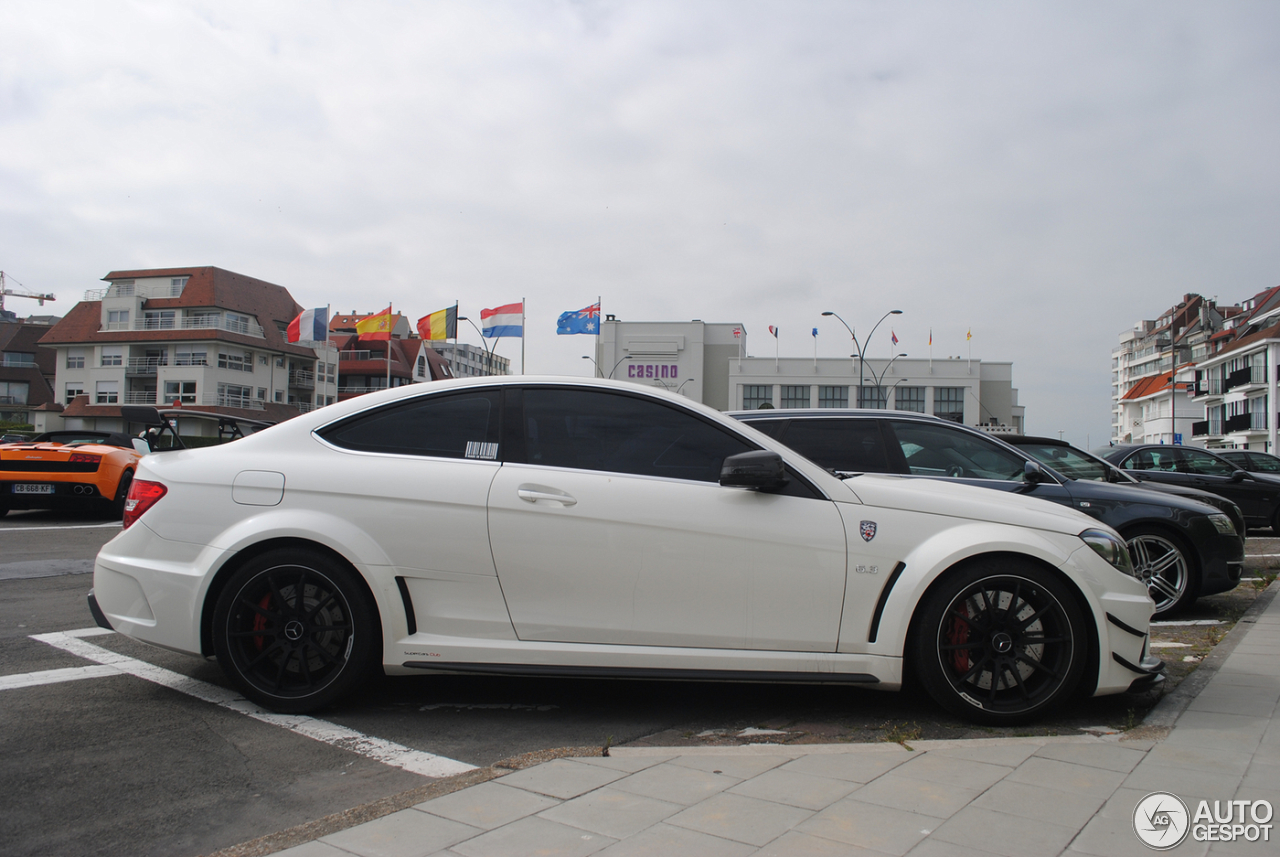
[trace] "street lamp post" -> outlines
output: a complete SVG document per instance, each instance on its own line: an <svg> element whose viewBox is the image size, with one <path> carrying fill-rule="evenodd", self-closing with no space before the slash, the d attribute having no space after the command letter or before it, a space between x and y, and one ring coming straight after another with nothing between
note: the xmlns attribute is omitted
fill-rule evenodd
<svg viewBox="0 0 1280 857"><path fill-rule="evenodd" d="M903 314L902 310L895 309L888 312L874 325L871 331L864 340L862 344L859 344L853 330L839 315L832 311L823 311L821 315L835 317L849 331L855 345L859 362L858 381L858 406L861 406L861 395L865 358L865 351L875 331L881 323L891 315Z"/></svg>
<svg viewBox="0 0 1280 857"><path fill-rule="evenodd" d="M626 355L618 360L614 365L607 377L609 379L613 379L613 374L621 363L626 360L631 359L632 355ZM582 359L589 359L595 366L596 371L598 372L600 377L606 377L596 360L588 355L583 355Z"/></svg>
<svg viewBox="0 0 1280 857"><path fill-rule="evenodd" d="M456 321L466 321L472 325L476 330L482 341L482 346L484 347L486 356L486 374L490 376L493 375L493 362L492 351L488 346L482 331L469 317L462 316L458 316Z"/></svg>

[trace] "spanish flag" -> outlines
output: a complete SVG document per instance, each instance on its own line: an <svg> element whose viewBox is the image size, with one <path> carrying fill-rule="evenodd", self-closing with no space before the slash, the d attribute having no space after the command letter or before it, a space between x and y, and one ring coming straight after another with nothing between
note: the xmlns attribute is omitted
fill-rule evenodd
<svg viewBox="0 0 1280 857"><path fill-rule="evenodd" d="M359 337L366 340L390 340L394 321L390 304L387 309L378 313L368 316L356 324L356 330Z"/></svg>
<svg viewBox="0 0 1280 857"><path fill-rule="evenodd" d="M417 330L423 340L443 340L456 338L457 322L457 305L432 313L419 319L417 323Z"/></svg>

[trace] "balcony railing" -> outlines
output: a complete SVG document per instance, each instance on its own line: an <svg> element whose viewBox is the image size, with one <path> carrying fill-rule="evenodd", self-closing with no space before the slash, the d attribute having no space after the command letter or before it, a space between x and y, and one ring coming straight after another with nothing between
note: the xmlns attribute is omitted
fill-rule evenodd
<svg viewBox="0 0 1280 857"><path fill-rule="evenodd" d="M258 323L229 320L221 316L190 316L174 319L137 319L130 322L107 322L102 324L101 331L136 331L212 329L219 329L256 338L265 338L263 329Z"/></svg>
<svg viewBox="0 0 1280 857"><path fill-rule="evenodd" d="M84 301L99 301L105 298L130 297L140 297L145 299L181 297L185 284L179 285L159 284L147 286L141 286L134 284L115 284L106 288L87 290L84 296Z"/></svg>
<svg viewBox="0 0 1280 857"><path fill-rule="evenodd" d="M339 361L364 361L376 359L382 360L386 358L383 352L374 352L365 350L363 351L339 351Z"/></svg>
<svg viewBox="0 0 1280 857"><path fill-rule="evenodd" d="M381 390L387 389L385 385L380 386L341 386L338 390L339 395L359 395Z"/></svg>
<svg viewBox="0 0 1280 857"><path fill-rule="evenodd" d="M312 372L300 370L290 371L288 382L290 386L309 389L314 389L315 385L315 376Z"/></svg>
<svg viewBox="0 0 1280 857"><path fill-rule="evenodd" d="M1245 367L1232 372L1228 375L1223 386L1223 393L1236 388L1252 384L1265 384L1267 380L1265 369L1258 367Z"/></svg>
<svg viewBox="0 0 1280 857"><path fill-rule="evenodd" d="M124 395L124 404L143 405L156 405L157 395L156 391L126 391Z"/></svg>
<svg viewBox="0 0 1280 857"><path fill-rule="evenodd" d="M250 396L244 396L232 394L205 393L202 398L202 404L209 406L228 407L252 410L265 410L264 402Z"/></svg>
<svg viewBox="0 0 1280 857"><path fill-rule="evenodd" d="M3 356L2 366L6 368L32 368L37 365L32 355L7 354Z"/></svg>
<svg viewBox="0 0 1280 857"><path fill-rule="evenodd" d="M138 358L129 358L126 363L126 374L131 375L156 375L159 366L168 366L167 357L146 357Z"/></svg>
<svg viewBox="0 0 1280 857"><path fill-rule="evenodd" d="M1192 424L1192 437L1204 437L1209 435L1209 421L1199 421Z"/></svg>

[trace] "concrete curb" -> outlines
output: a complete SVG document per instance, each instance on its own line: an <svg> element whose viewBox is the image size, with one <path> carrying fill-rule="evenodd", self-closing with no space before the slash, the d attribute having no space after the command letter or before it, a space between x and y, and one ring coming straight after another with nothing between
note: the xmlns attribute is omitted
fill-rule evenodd
<svg viewBox="0 0 1280 857"><path fill-rule="evenodd" d="M1259 595L1234 626L1192 673L1180 683L1174 691L1160 699L1142 721L1141 727L1171 728L1182 713L1210 682L1245 635L1256 623L1259 615L1264 612L1280 590L1280 580L1276 580Z"/></svg>

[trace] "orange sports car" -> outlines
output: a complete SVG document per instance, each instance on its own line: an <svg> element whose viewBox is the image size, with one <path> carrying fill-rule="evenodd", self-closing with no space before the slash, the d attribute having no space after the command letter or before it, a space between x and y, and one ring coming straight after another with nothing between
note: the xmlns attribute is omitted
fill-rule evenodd
<svg viewBox="0 0 1280 857"><path fill-rule="evenodd" d="M121 518L137 462L144 454L135 448L134 439L122 433L85 430L66 430L43 433L28 441L0 445L0 517L12 509L99 509Z"/></svg>

